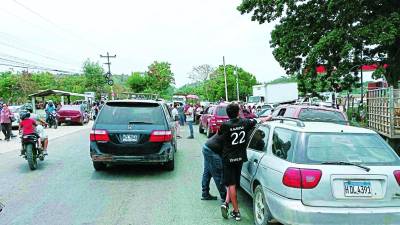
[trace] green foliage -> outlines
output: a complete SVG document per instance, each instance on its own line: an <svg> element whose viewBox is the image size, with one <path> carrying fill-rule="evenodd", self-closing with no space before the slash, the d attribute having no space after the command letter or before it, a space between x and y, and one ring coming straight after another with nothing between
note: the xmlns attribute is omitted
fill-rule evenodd
<svg viewBox="0 0 400 225"><path fill-rule="evenodd" d="M268 83L268 84L272 84L287 83L297 82L297 80L296 76L283 76L281 77L276 79L269 82Z"/></svg>
<svg viewBox="0 0 400 225"><path fill-rule="evenodd" d="M132 91L136 93L140 93L143 92L146 88L147 86L146 75L139 72L135 72L128 78L127 83L127 84Z"/></svg>
<svg viewBox="0 0 400 225"><path fill-rule="evenodd" d="M351 90L359 78L350 74L356 71L358 66L362 64L377 63L382 67L377 73L386 77L390 84L397 87L397 82L400 76L400 18L400 2L395 0L378 1L374 0L353 1L343 0L311 0L307 1L299 0L281 0L277 1L267 0L263 1L255 0L244 0L238 8L241 13L251 13L253 21L263 23L277 20L280 21L271 34L271 45L274 49L273 53L276 59L288 74L297 74L302 91L309 93L315 91L311 89L318 85L321 89L336 91ZM319 65L324 65L328 71L319 78L314 69ZM390 65L382 71L384 64Z"/></svg>
<svg viewBox="0 0 400 225"><path fill-rule="evenodd" d="M127 85L133 92L137 93L141 93L141 92L158 94L160 97L167 98L171 98L173 93L174 75L171 69L171 64L167 62L159 62L155 61L150 65L145 73L135 72L129 77L128 76Z"/></svg>
<svg viewBox="0 0 400 225"><path fill-rule="evenodd" d="M202 82L198 82L190 85L186 85L180 88L176 91L177 93L190 94L195 94L199 96L203 99L207 99L211 101L215 101L221 98L225 99L225 90L224 69L222 65L221 65L210 75L210 79L206 80ZM239 95L241 100L245 100L247 96L252 94L252 86L256 85L257 83L255 76L250 73L239 67L237 70L239 77ZM237 100L236 77L235 72L235 66L231 65L226 65L227 82L228 90L228 98L230 101Z"/></svg>
<svg viewBox="0 0 400 225"><path fill-rule="evenodd" d="M105 91L107 87L106 85L106 81L104 77L104 71L103 69L98 62L93 62L88 59L84 62L83 69L83 74L85 78L85 90L90 91L95 91L98 96Z"/></svg>

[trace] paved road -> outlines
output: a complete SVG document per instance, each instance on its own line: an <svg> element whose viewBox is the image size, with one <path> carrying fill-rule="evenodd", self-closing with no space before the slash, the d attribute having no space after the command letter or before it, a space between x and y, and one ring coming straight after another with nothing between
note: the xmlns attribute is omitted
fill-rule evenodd
<svg viewBox="0 0 400 225"><path fill-rule="evenodd" d="M63 137L57 138L50 143L49 152L49 157L39 165L39 169L35 171L30 171L25 160L18 157L16 151L0 154L0 201L6 206L0 214L0 224L55 224L59 225L68 224L110 224L121 225L125 224L142 225L165 225L169 224L196 225L239 224L232 220L223 220L220 215L219 201L200 201L201 189L200 184L202 169L202 157L200 149L206 139L204 135L197 134L195 140L181 139L178 144L178 151L175 170L171 172L164 171L159 167L120 166L111 168L107 171L101 172L94 172L88 153L89 128ZM241 190L238 198L241 204L242 220L240 224L253 224L252 207L251 198ZM215 186L212 182L212 193L217 194ZM188 132L183 130L183 135Z"/></svg>

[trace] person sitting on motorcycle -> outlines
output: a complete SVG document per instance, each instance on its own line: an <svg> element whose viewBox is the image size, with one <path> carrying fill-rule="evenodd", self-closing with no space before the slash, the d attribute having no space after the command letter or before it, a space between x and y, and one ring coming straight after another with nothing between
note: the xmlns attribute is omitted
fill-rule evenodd
<svg viewBox="0 0 400 225"><path fill-rule="evenodd" d="M20 113L20 117L21 121L19 125L19 127L20 133L22 129L22 134L23 136L28 135L33 135L38 136L35 131L35 129L37 125L36 121L34 119L30 118L30 114L29 111L23 111ZM21 155L23 154L23 150L21 150ZM39 144L40 146L40 143Z"/></svg>
<svg viewBox="0 0 400 225"><path fill-rule="evenodd" d="M56 111L56 107L53 102L52 100L49 100L48 104L47 104L45 109L46 115L46 121L48 124L48 119L50 114L54 113Z"/></svg>
<svg viewBox="0 0 400 225"><path fill-rule="evenodd" d="M36 127L36 132L39 136L39 142L42 147L43 151L43 155L48 155L47 152L48 140L48 136L46 132L45 133L44 125L46 124L43 120L39 120L39 124Z"/></svg>

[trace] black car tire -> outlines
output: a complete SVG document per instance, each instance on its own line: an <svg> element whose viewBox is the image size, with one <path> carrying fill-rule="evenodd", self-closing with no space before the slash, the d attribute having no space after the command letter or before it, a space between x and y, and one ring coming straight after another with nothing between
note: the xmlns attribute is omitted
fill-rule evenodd
<svg viewBox="0 0 400 225"><path fill-rule="evenodd" d="M57 125L60 126L61 126L62 123L61 122L57 122Z"/></svg>
<svg viewBox="0 0 400 225"><path fill-rule="evenodd" d="M257 225L272 225L271 221L273 218L266 201L265 195L263 190L262 185L258 185L255 189L253 197L253 206L254 224ZM261 207L264 210L257 212L257 209L260 209L260 205L258 208L256 205L257 204L262 204ZM263 217L262 220L257 220L258 216L261 213L263 213ZM257 202L257 196L259 196L262 200L262 202Z"/></svg>
<svg viewBox="0 0 400 225"><path fill-rule="evenodd" d="M199 133L203 134L204 132L204 128L202 126L201 121L199 124Z"/></svg>
<svg viewBox="0 0 400 225"><path fill-rule="evenodd" d="M93 162L93 166L96 171L101 171L106 169L107 165L101 162Z"/></svg>
<svg viewBox="0 0 400 225"><path fill-rule="evenodd" d="M168 171L173 171L174 169L174 157L172 160L168 161L165 165L165 169Z"/></svg>
<svg viewBox="0 0 400 225"><path fill-rule="evenodd" d="M208 126L207 131L207 135L206 133L207 138L209 138L213 136L213 133L212 133L210 128Z"/></svg>

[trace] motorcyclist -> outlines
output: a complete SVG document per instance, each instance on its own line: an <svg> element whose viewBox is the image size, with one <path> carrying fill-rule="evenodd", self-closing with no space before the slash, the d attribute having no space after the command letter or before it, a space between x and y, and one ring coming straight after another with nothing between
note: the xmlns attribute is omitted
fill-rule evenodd
<svg viewBox="0 0 400 225"><path fill-rule="evenodd" d="M47 105L46 106L45 110L46 114L46 122L49 123L48 118L49 120L49 115L55 112L56 111L56 107L53 102L52 100L49 100Z"/></svg>
<svg viewBox="0 0 400 225"><path fill-rule="evenodd" d="M35 129L37 125L36 121L34 119L30 118L30 112L28 111L21 111L20 113L20 117L21 121L19 125L19 127L20 133L22 129L22 135L36 135L38 136L35 131ZM21 153L22 156L24 153L22 148Z"/></svg>

